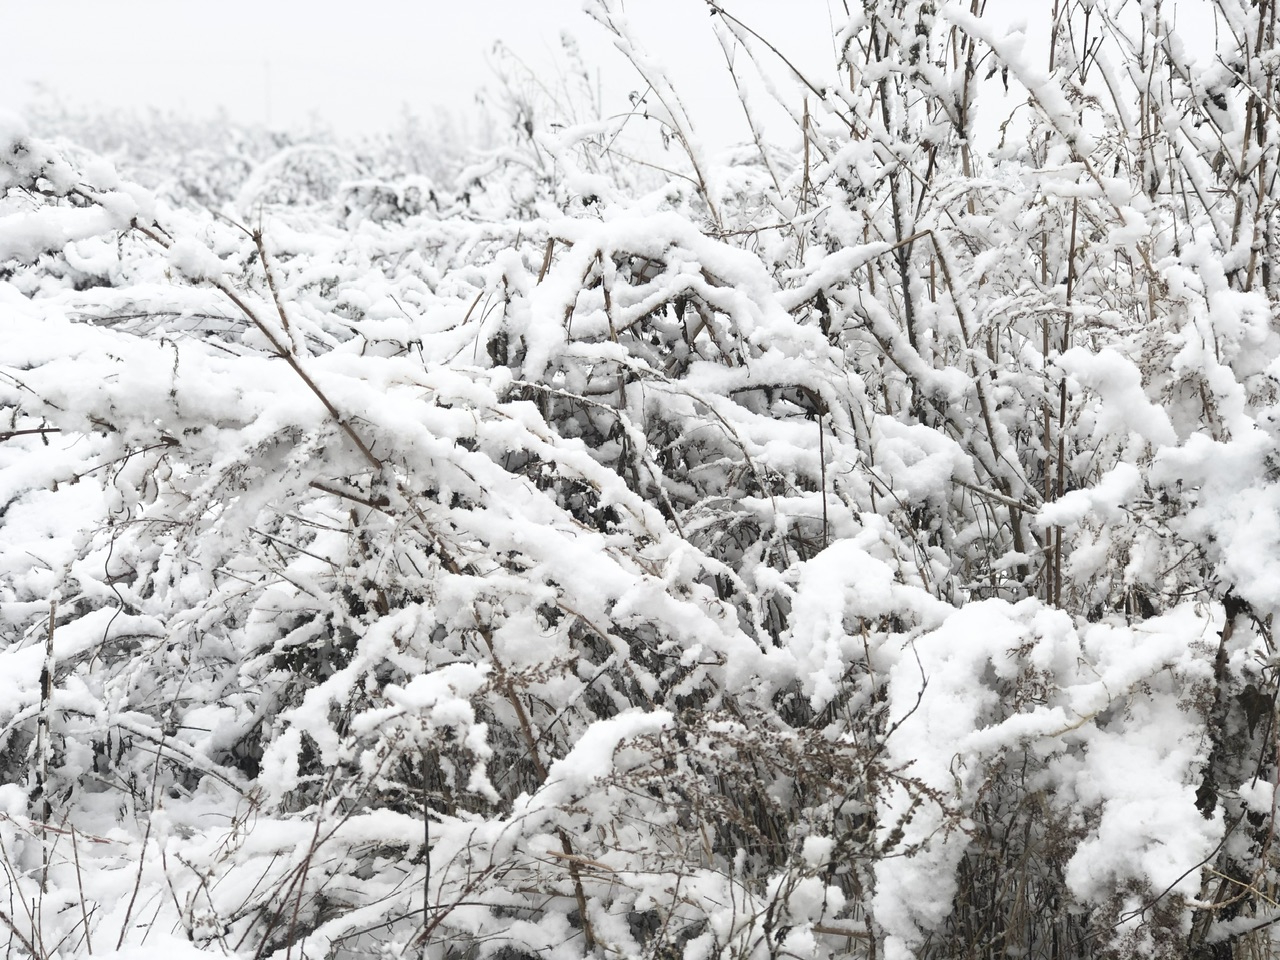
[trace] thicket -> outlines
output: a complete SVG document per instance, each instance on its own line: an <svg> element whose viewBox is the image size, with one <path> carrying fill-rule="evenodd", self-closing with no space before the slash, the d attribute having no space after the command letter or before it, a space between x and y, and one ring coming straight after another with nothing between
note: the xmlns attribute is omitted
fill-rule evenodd
<svg viewBox="0 0 1280 960"><path fill-rule="evenodd" d="M762 27L708 7L753 138L724 158L710 155L661 66L641 49L616 0L593 0L591 13L637 70L639 90L621 116L597 103L575 49L558 88L509 66L500 99L508 139L484 152L427 160L403 139L358 149L237 134L204 144L152 130L153 151L80 130L114 161L11 120L0 126L0 916L8 957L201 952L250 958L336 957L1033 958L1272 956L1276 906L1277 663L1271 629L1280 598L1277 73L1275 0L1045 3L1026 32L984 16L983 1L866 0L836 24L839 82L784 58ZM786 147L766 137L749 92L761 76L793 121ZM1174 24L1197 14L1218 33L1215 57L1194 61Z"/></svg>

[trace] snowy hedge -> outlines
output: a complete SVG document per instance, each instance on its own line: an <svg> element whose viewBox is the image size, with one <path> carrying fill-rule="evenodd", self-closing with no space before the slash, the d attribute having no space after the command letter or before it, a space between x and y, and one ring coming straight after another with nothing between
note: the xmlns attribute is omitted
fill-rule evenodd
<svg viewBox="0 0 1280 960"><path fill-rule="evenodd" d="M661 67L640 48L615 0L592 0L591 14L637 68L644 90L627 116L588 116L515 81L506 88L511 138L453 168L407 165L404 150L233 138L227 155L178 147L182 176L164 178L171 156L100 155L12 118L0 123L0 811L0 932L11 956L147 955L706 958L1267 956L1276 919L1274 614L1280 606L1280 372L1275 4L1215 0L1220 56L1193 69L1165 4L1056 3L1043 41L999 27L969 4L868 0L837 27L838 75L778 61L765 36L714 6L711 20L737 78L759 69L796 121L790 148L768 142L744 93L754 141L720 160L709 155ZM667 151L642 162L622 147L636 130L657 132Z"/></svg>

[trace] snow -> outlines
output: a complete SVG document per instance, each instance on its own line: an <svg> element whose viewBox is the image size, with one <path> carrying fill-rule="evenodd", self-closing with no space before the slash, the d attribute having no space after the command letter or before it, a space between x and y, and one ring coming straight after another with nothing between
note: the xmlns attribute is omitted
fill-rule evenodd
<svg viewBox="0 0 1280 960"><path fill-rule="evenodd" d="M215 280L225 272L225 266L211 250L194 238L183 238L174 242L167 250L167 260L172 267L186 278L194 281Z"/></svg>
<svg viewBox="0 0 1280 960"><path fill-rule="evenodd" d="M9 214L0 225L0 260L34 261L43 252L59 249L69 242L98 236L120 225L120 218L104 208L68 209L42 209L37 212Z"/></svg>
<svg viewBox="0 0 1280 960"><path fill-rule="evenodd" d="M531 83L507 88L493 146L427 178L404 143L339 144L147 127L111 149L32 135L47 125L0 115L0 831L12 933L50 955L178 953L280 958L404 954L740 957L943 957L974 930L999 930L1010 957L1062 936L1116 956L1164 956L1244 932L1222 900L1259 923L1272 917L1276 662L1272 629L1280 604L1280 349L1267 208L1236 170L1251 91L1270 88L1274 57L1251 56L1190 75L1150 4L1089 15L1097 48L1081 60L1081 19L1058 31L1050 70L1035 17L1012 33L955 5L860 5L847 20L838 84L801 64L766 79L809 144L745 144L717 166L659 63L643 52L618 3L594 1L594 17L650 87L616 115ZM716 30L734 66L776 72L759 41L717 7ZM1249 144L1249 170L1277 170L1277 140ZM1226 5L1243 37L1263 8ZM1269 924L1249 933L1260 956L1278 934ZM1007 107L999 143L981 133ZM1136 42L1156 68L1130 70Z"/></svg>
<svg viewBox="0 0 1280 960"><path fill-rule="evenodd" d="M1044 528L1055 526L1072 527L1087 518L1097 519L1103 522L1115 522L1123 518L1125 505L1142 491L1142 477L1140 471L1132 464L1120 463L1094 485L1086 489L1070 491L1057 500L1041 507L1036 518L1037 523Z"/></svg>

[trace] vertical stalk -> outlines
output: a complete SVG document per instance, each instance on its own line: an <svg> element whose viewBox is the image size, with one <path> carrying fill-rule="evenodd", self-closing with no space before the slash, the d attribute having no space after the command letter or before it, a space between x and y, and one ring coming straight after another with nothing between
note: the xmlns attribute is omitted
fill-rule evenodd
<svg viewBox="0 0 1280 960"><path fill-rule="evenodd" d="M430 930L430 903L429 886L431 875L430 832L428 797L428 766L427 751L423 747L421 754L423 839L424 872L423 887L422 927L424 931ZM421 960L426 960L428 947L427 938L423 937L421 941Z"/></svg>
<svg viewBox="0 0 1280 960"><path fill-rule="evenodd" d="M1052 407L1047 397L1042 407L1044 460L1043 469L1043 497L1046 503L1052 499L1053 469L1054 461L1052 430ZM1048 538L1049 558L1050 563L1045 566L1045 596L1047 601L1054 602L1054 579L1052 559L1056 552L1055 534L1051 532ZM1049 286L1048 255L1047 248L1047 230L1041 230L1041 279L1042 289L1047 290ZM1051 317L1046 313L1042 320L1042 362L1047 365L1050 352Z"/></svg>
<svg viewBox="0 0 1280 960"><path fill-rule="evenodd" d="M1071 313L1076 275L1075 264L1078 221L1078 198L1073 198L1066 291L1066 310L1060 344L1060 352L1065 353L1069 346L1071 323ZM1067 391L1065 375L1059 381L1059 428L1057 442L1057 479L1056 496L1062 497L1065 486L1065 426L1067 414ZM1062 544L1063 528L1058 526L1054 528L1054 604L1062 607Z"/></svg>
<svg viewBox="0 0 1280 960"><path fill-rule="evenodd" d="M817 416L821 480L822 516L822 548L826 549L829 543L829 522L827 498L827 475L825 453L825 431L823 410L820 408Z"/></svg>
<svg viewBox="0 0 1280 960"><path fill-rule="evenodd" d="M904 318L908 341L913 350L919 351L916 328L915 306L911 295L909 267L912 243L902 243L907 237L904 224L902 199L900 195L901 178L896 165L889 172L891 205L895 236L894 257L897 263L901 282L904 304ZM892 120L889 105L888 77L882 77L878 82L882 123L887 134L891 130ZM872 38L873 49L878 60L887 58L890 40L886 38L882 50L877 36L873 31Z"/></svg>
<svg viewBox="0 0 1280 960"><path fill-rule="evenodd" d="M976 72L976 65L974 61L974 39L966 35L965 41L966 49L966 56L960 117L960 149L963 175L967 181L972 181L973 174L969 136L969 116L971 104L972 81ZM967 194L967 208L970 216L976 215L976 208L972 190ZM975 17L979 17L981 12L979 0L971 0L970 14Z"/></svg>
<svg viewBox="0 0 1280 960"><path fill-rule="evenodd" d="M41 820L42 862L41 891L47 892L49 865L49 849L47 832L53 815L48 783L48 755L51 748L50 718L53 678L55 669L54 652L54 636L57 608L57 594L50 599L48 627L46 635L45 655L40 678L41 708L37 724L36 784L41 800Z"/></svg>

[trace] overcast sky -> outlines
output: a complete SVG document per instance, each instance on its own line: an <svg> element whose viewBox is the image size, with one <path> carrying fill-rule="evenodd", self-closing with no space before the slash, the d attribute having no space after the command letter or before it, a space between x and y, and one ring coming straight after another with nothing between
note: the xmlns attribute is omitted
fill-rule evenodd
<svg viewBox="0 0 1280 960"><path fill-rule="evenodd" d="M575 36L588 61L602 72L608 108L624 109L627 90L641 87L604 30L583 12L583 0L369 0L351 4L309 0L0 0L7 40L0 62L0 91L19 107L41 83L70 103L84 106L164 108L208 116L221 107L241 122L297 128L317 119L343 133L356 134L391 129L405 110L428 116L438 107L473 116L477 89L494 85L494 46L499 40L553 85L562 56L558 38L566 31ZM708 145L719 148L748 136L712 27L706 0L622 0L640 41L665 64ZM832 34L844 17L844 0L721 0L722 6L764 36L818 81L829 79L835 61ZM1051 0L987 0L987 16L1007 21L1030 21L1030 33L1046 32ZM1177 10L1204 7L1204 0L1179 0Z"/></svg>
<svg viewBox="0 0 1280 960"><path fill-rule="evenodd" d="M8 39L0 66L0 88L21 104L36 83L45 84L69 102L107 106L154 106L208 114L222 106L238 120L296 127L314 116L343 132L370 132L392 126L405 107L423 114L440 105L466 113L479 87L493 84L494 42L501 41L531 66L554 77L561 32L570 31L621 97L635 83L603 29L582 12L582 0L364 0L357 4L292 0L40 0L28 3L1 0ZM643 42L667 64L709 139L722 143L745 137L704 0L628 0L627 13ZM829 72L833 59L831 6L843 16L842 0L728 0L725 6L799 62Z"/></svg>

